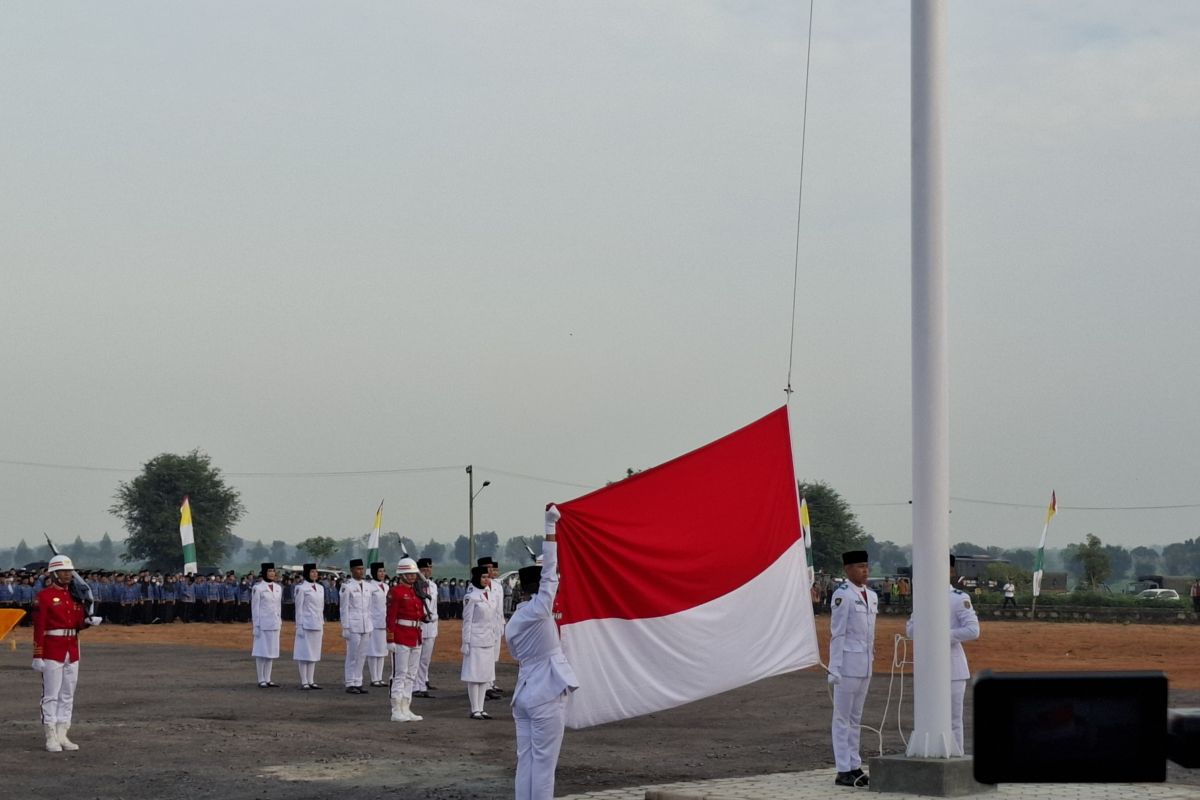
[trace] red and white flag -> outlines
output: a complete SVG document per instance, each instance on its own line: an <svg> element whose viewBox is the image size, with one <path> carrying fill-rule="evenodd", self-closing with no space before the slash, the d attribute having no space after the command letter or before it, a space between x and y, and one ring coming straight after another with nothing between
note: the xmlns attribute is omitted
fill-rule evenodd
<svg viewBox="0 0 1200 800"><path fill-rule="evenodd" d="M787 413L785 406L746 427L683 456L558 506L563 518L558 522L561 583L558 598L562 644L581 685L569 698L567 725L580 728L666 709L818 663L818 647L808 587Z"/></svg>

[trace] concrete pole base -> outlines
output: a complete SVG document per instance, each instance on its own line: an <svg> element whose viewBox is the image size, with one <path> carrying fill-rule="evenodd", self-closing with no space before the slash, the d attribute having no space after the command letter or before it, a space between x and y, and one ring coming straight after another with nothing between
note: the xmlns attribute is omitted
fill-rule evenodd
<svg viewBox="0 0 1200 800"><path fill-rule="evenodd" d="M978 783L974 778L972 757L938 758L912 758L902 754L870 758L869 764L870 791L885 792L903 793L941 797L959 797L996 791L996 785Z"/></svg>

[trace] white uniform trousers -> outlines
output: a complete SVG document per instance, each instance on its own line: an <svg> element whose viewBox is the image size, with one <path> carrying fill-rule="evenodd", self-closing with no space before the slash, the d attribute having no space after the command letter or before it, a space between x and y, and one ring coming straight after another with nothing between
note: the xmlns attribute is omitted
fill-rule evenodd
<svg viewBox="0 0 1200 800"><path fill-rule="evenodd" d="M78 676L78 661L64 663L46 658L42 672L43 694L40 706L43 725L71 724L74 694Z"/></svg>
<svg viewBox="0 0 1200 800"><path fill-rule="evenodd" d="M362 683L363 669L369 646L370 633L358 633L350 632L346 641L346 650L344 674L345 687L357 686L361 687Z"/></svg>
<svg viewBox="0 0 1200 800"><path fill-rule="evenodd" d="M420 652L419 662L414 685L414 690L419 691L427 691L428 687L428 674L436 640L436 636L426 637L423 636Z"/></svg>
<svg viewBox="0 0 1200 800"><path fill-rule="evenodd" d="M391 654L392 660L392 681L390 692L390 698L411 697L414 689L414 684L420 660L421 646L410 647L397 644L395 651Z"/></svg>
<svg viewBox="0 0 1200 800"><path fill-rule="evenodd" d="M832 722L832 737L836 768L838 772L848 772L860 768L862 763L860 753L860 727L865 700L868 692L870 681L869 677L856 678L843 676L838 684L834 685L834 710Z"/></svg>
<svg viewBox="0 0 1200 800"><path fill-rule="evenodd" d="M957 751L953 755L965 756L964 743L963 708L967 680L951 680L951 705L952 729L957 747Z"/></svg>
<svg viewBox="0 0 1200 800"><path fill-rule="evenodd" d="M513 716L516 728L517 750L517 764L515 782L515 800L552 800L554 794L555 772L564 732L567 696L565 692L551 700L532 707L526 707L519 695L513 703Z"/></svg>

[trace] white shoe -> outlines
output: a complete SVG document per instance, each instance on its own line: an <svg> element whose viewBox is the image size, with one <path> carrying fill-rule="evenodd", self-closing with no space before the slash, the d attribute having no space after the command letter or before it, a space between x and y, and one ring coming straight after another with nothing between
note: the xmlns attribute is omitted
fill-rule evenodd
<svg viewBox="0 0 1200 800"><path fill-rule="evenodd" d="M62 752L63 748L58 739L57 730L57 725L44 724L45 738L45 749L49 752Z"/></svg>
<svg viewBox="0 0 1200 800"><path fill-rule="evenodd" d="M395 722L404 722L409 721L407 716L404 712L402 698L393 698L391 701L391 709L392 711L390 721Z"/></svg>
<svg viewBox="0 0 1200 800"><path fill-rule="evenodd" d="M411 701L412 703L411 695L403 698L402 703L402 707L405 714L407 715L408 721L422 721L423 717L412 712L411 707Z"/></svg>
<svg viewBox="0 0 1200 800"><path fill-rule="evenodd" d="M61 748L65 751L77 751L80 747L67 738L67 733L70 727L70 723L59 723L57 726L57 738Z"/></svg>

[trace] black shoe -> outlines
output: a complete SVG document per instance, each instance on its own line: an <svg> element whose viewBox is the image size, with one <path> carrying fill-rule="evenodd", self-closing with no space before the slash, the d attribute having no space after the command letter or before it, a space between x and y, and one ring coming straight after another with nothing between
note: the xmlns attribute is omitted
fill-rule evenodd
<svg viewBox="0 0 1200 800"><path fill-rule="evenodd" d="M501 695L498 691L489 689L485 693L485 699L490 700L495 700L500 699Z"/></svg>
<svg viewBox="0 0 1200 800"><path fill-rule="evenodd" d="M439 688L427 682L427 691L431 691L436 690Z"/></svg>
<svg viewBox="0 0 1200 800"><path fill-rule="evenodd" d="M366 692L360 686L350 686L345 689L346 693L351 694L362 694Z"/></svg>
<svg viewBox="0 0 1200 800"><path fill-rule="evenodd" d="M304 684L299 688L302 690L311 690L312 686L308 684Z"/></svg>
<svg viewBox="0 0 1200 800"><path fill-rule="evenodd" d="M270 688L279 688L279 684L269 681L268 681L266 685Z"/></svg>
<svg viewBox="0 0 1200 800"><path fill-rule="evenodd" d="M492 716L485 711L483 712L479 712L482 719L488 720L492 720L493 718Z"/></svg>
<svg viewBox="0 0 1200 800"><path fill-rule="evenodd" d="M414 691L411 697L418 698L432 699L432 696L426 691Z"/></svg>
<svg viewBox="0 0 1200 800"><path fill-rule="evenodd" d="M468 717L474 720L485 720L490 718L484 715L483 712L471 712Z"/></svg>
<svg viewBox="0 0 1200 800"><path fill-rule="evenodd" d="M855 770L847 772L839 772L835 780L835 785L862 788L869 787L869 778L860 768Z"/></svg>
<svg viewBox="0 0 1200 800"><path fill-rule="evenodd" d="M269 687L268 683L265 682L261 682L257 684L258 688L263 689L264 689Z"/></svg>
<svg viewBox="0 0 1200 800"><path fill-rule="evenodd" d="M309 689L316 690L321 690L324 688L319 685L314 683L308 686Z"/></svg>

